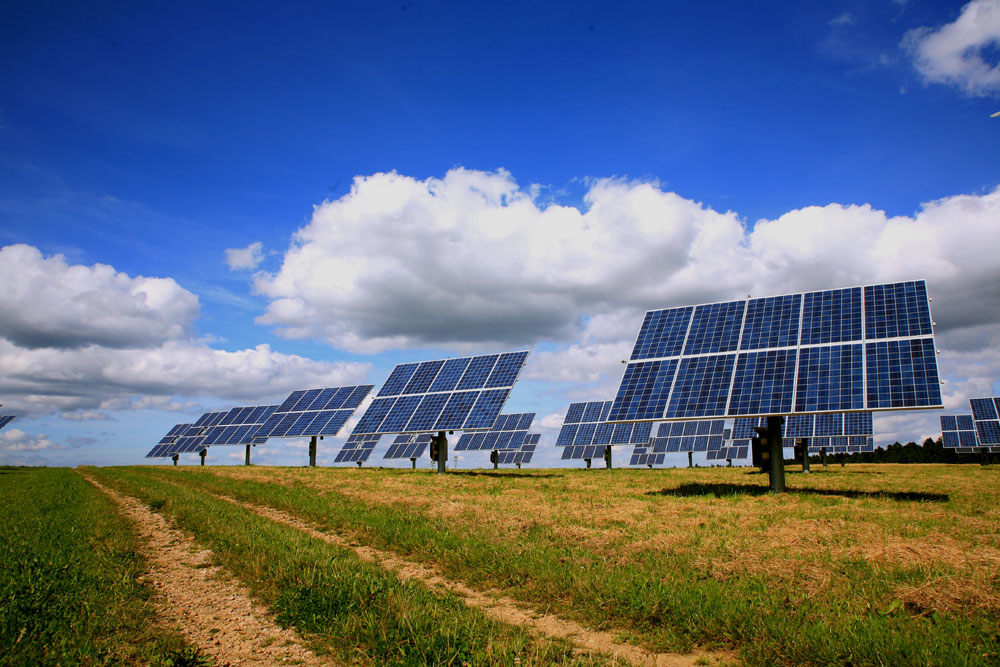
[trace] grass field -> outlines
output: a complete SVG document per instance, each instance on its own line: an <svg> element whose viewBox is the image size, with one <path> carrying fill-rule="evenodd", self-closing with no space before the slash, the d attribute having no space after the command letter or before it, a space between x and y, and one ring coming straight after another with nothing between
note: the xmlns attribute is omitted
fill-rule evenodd
<svg viewBox="0 0 1000 667"><path fill-rule="evenodd" d="M157 508L216 554L216 558L274 610L280 622L301 631L316 651L361 664L606 664L599 656L582 657L561 640L543 640L523 628L491 620L450 594L399 578L342 547L323 542L219 498L223 496L277 509L327 531L435 568L446 578L479 590L497 590L536 609L614 633L620 640L658 652L731 651L738 663L753 665L986 665L1000 662L1000 469L977 466L855 465L816 467L812 475L789 474L787 495L766 494L767 478L739 469L457 471L441 476L425 471L356 469L149 467L87 469L98 481ZM28 475L75 475L67 471L31 471ZM4 495L10 492L9 475L2 478ZM100 511L114 521L112 507Z"/></svg>

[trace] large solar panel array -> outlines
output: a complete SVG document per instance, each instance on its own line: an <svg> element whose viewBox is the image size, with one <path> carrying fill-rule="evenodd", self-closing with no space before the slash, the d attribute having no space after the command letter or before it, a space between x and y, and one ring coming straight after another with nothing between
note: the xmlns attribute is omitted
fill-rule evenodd
<svg viewBox="0 0 1000 667"><path fill-rule="evenodd" d="M665 423L659 424L656 436L651 439L651 452L656 453L697 452L715 450L722 446L724 440L725 420L721 419L712 420L693 420Z"/></svg>
<svg viewBox="0 0 1000 667"><path fill-rule="evenodd" d="M645 317L608 419L612 421L669 421L696 418L757 416L942 407L931 316L924 280L794 294L649 311Z"/></svg>
<svg viewBox="0 0 1000 667"><path fill-rule="evenodd" d="M652 430L652 424L646 423L634 424L630 423L612 424L607 422L613 401L576 402L570 404L556 442L556 447L564 447L562 459L592 459L603 455L606 445L637 444L648 444Z"/></svg>
<svg viewBox="0 0 1000 667"><path fill-rule="evenodd" d="M498 460L498 464L525 464L530 463L537 446L541 435L535 432L534 434L528 434L524 441L518 449L514 450L503 450L497 452Z"/></svg>
<svg viewBox="0 0 1000 667"><path fill-rule="evenodd" d="M396 366L355 428L352 433L416 433L449 430L486 430L493 426L518 376L528 351L403 364Z"/></svg>
<svg viewBox="0 0 1000 667"><path fill-rule="evenodd" d="M940 424L942 432L943 447L955 449L960 453L973 453L979 445L973 415L940 415Z"/></svg>
<svg viewBox="0 0 1000 667"><path fill-rule="evenodd" d="M147 453L146 458L160 458L172 456L173 452L171 448L173 446L180 434L186 432L193 424L182 423L184 424L177 424L171 428L165 436Z"/></svg>
<svg viewBox="0 0 1000 667"><path fill-rule="evenodd" d="M461 451L470 450L474 451L515 450L519 449L524 442L536 413L513 413L499 415L491 429L485 432L463 433L455 447L455 451Z"/></svg>
<svg viewBox="0 0 1000 667"><path fill-rule="evenodd" d="M14 419L16 415L6 415L4 416L0 416L0 430L4 427Z"/></svg>
<svg viewBox="0 0 1000 667"><path fill-rule="evenodd" d="M274 413L278 406L274 405L250 406L232 408L229 412L221 413L221 418L211 420L215 423L204 424L207 428L204 442L205 446L218 445L260 445L266 443L266 438L255 435L260 428L270 417Z"/></svg>
<svg viewBox="0 0 1000 667"><path fill-rule="evenodd" d="M980 445L992 447L1000 446L1000 397L975 398L970 400L973 418Z"/></svg>
<svg viewBox="0 0 1000 667"><path fill-rule="evenodd" d="M783 429L783 441L786 446L794 445L796 439L808 439L808 453L819 454L823 448L830 454L866 452L874 451L874 439L873 416L870 411L854 413L834 413L791 415L787 417ZM734 423L731 447L749 447L751 438L756 437L755 427L766 427L766 417L737 418Z"/></svg>
<svg viewBox="0 0 1000 667"><path fill-rule="evenodd" d="M434 436L428 433L415 435L407 434L398 435L383 456L384 459L411 459L420 458Z"/></svg>
<svg viewBox="0 0 1000 667"><path fill-rule="evenodd" d="M352 462L363 463L368 459L381 438L381 434L352 434L348 438L345 444L335 458L335 463Z"/></svg>
<svg viewBox="0 0 1000 667"><path fill-rule="evenodd" d="M294 391L289 396L253 434L254 438L287 437L334 436L338 434L346 422L372 389L374 385L354 385L348 386Z"/></svg>

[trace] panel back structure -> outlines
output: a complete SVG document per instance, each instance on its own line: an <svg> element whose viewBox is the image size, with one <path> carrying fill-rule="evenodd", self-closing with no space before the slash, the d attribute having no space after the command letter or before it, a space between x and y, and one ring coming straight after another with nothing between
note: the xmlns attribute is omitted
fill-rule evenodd
<svg viewBox="0 0 1000 667"><path fill-rule="evenodd" d="M293 437L336 436L367 395L372 391L374 385L353 385L347 386L293 391L270 415L256 430L250 432L248 435L259 442L271 437Z"/></svg>
<svg viewBox="0 0 1000 667"><path fill-rule="evenodd" d="M995 447L1000 446L1000 397L972 398L970 402L974 423L980 446Z"/></svg>
<svg viewBox="0 0 1000 667"><path fill-rule="evenodd" d="M607 421L613 401L586 402L571 403L567 411L555 445L564 448L562 459L592 459L601 457L607 445L644 445L649 442L652 430L652 423L630 423L612 424Z"/></svg>
<svg viewBox="0 0 1000 667"><path fill-rule="evenodd" d="M5 415L0 417L0 429L4 428L8 424L17 416L14 415Z"/></svg>
<svg viewBox="0 0 1000 667"><path fill-rule="evenodd" d="M925 281L917 280L681 307L647 312L608 418L610 422L672 421L696 418L719 418L926 408L942 408L941 394L929 301Z"/></svg>
<svg viewBox="0 0 1000 667"><path fill-rule="evenodd" d="M255 434L271 416L279 406L275 405L255 406L234 407L229 412L221 413L222 417L209 425L205 432L205 445L260 445L266 443L266 438L258 437Z"/></svg>
<svg viewBox="0 0 1000 667"><path fill-rule="evenodd" d="M969 414L962 415L940 415L940 424L942 432L942 439L943 447L955 449L960 453L975 453L980 445L973 416Z"/></svg>
<svg viewBox="0 0 1000 667"><path fill-rule="evenodd" d="M345 444L335 457L335 463L349 462L362 463L367 461L375 447L379 441L382 435L374 434L352 434L348 438Z"/></svg>
<svg viewBox="0 0 1000 667"><path fill-rule="evenodd" d="M415 459L421 457L429 444L433 436L432 434L419 434L415 435L407 434L401 434L396 437L383 456L384 459Z"/></svg>
<svg viewBox="0 0 1000 667"><path fill-rule="evenodd" d="M354 429L355 434L409 434L456 430L464 431L487 430L493 427L524 364L528 351L514 352L401 364L396 366Z"/></svg>
<svg viewBox="0 0 1000 667"><path fill-rule="evenodd" d="M467 451L518 450L527 438L528 432L536 413L512 413L499 415L491 429L484 432L463 433L455 447L455 451Z"/></svg>

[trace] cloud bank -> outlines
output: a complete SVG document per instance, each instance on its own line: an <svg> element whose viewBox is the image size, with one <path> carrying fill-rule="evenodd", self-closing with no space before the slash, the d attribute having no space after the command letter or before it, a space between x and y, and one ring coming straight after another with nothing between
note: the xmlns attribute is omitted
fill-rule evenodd
<svg viewBox="0 0 1000 667"><path fill-rule="evenodd" d="M1000 95L1000 64L987 62L983 55L991 49L1000 48L1000 0L974 0L964 6L959 17L953 22L935 29L925 27L909 31L904 38L903 45L911 54L916 68L926 81L952 85L973 96Z"/></svg>

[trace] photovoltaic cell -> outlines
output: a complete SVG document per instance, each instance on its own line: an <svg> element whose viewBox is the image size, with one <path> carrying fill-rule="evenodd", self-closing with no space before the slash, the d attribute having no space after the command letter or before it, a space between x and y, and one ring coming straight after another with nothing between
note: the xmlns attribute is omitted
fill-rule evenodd
<svg viewBox="0 0 1000 667"><path fill-rule="evenodd" d="M352 386L313 389L295 391L254 429L248 433L247 437L253 438L255 442L261 442L271 437L303 437L337 435L363 399L372 391L374 385L350 385ZM248 408L244 418L252 417L254 408Z"/></svg>
<svg viewBox="0 0 1000 667"><path fill-rule="evenodd" d="M6 415L4 416L0 416L0 430L4 427L14 419L16 415Z"/></svg>
<svg viewBox="0 0 1000 667"><path fill-rule="evenodd" d="M416 433L449 430L469 430L488 429L492 427L529 353L522 351L404 364L396 366L352 433Z"/></svg>
<svg viewBox="0 0 1000 667"><path fill-rule="evenodd" d="M486 433L485 437L475 438L469 433L463 433L455 447L455 451L472 450L517 450L525 443L531 423L536 413L513 413L499 415L492 429Z"/></svg>
<svg viewBox="0 0 1000 667"><path fill-rule="evenodd" d="M725 427L725 419L715 419L713 420L696 420L681 422L662 423L658 425L656 436L651 439L651 452L656 453L666 453L708 451L711 444L716 444L715 449L722 444Z"/></svg>
<svg viewBox="0 0 1000 667"><path fill-rule="evenodd" d="M943 446L947 448L975 448L980 444L972 415L941 415L940 420L942 434Z"/></svg>
<svg viewBox="0 0 1000 667"><path fill-rule="evenodd" d="M979 445L993 447L1000 446L1000 397L970 399L970 403Z"/></svg>
<svg viewBox="0 0 1000 667"><path fill-rule="evenodd" d="M556 447L575 446L603 446L617 444L644 444L649 441L652 428L652 423L630 424L611 424L606 422L611 406L611 401L595 401L591 402L570 403L556 443Z"/></svg>
<svg viewBox="0 0 1000 667"><path fill-rule="evenodd" d="M833 412L842 412L941 407L941 394L926 285L922 280L735 301L647 312L607 421L629 422Z"/></svg>
<svg viewBox="0 0 1000 667"><path fill-rule="evenodd" d="M385 459L413 459L420 458L434 436L428 433L415 435L405 434L398 435L382 457Z"/></svg>
<svg viewBox="0 0 1000 667"><path fill-rule="evenodd" d="M351 462L362 463L368 459L381 437L379 434L366 434L356 435L352 434L348 438L345 444L335 457L335 463Z"/></svg>

